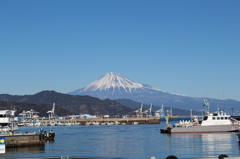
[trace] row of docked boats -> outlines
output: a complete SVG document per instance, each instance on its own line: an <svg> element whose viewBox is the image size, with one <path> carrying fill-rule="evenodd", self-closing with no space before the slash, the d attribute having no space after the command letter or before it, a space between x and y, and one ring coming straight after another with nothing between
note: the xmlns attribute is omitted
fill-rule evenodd
<svg viewBox="0 0 240 159"><path fill-rule="evenodd" d="M35 133L31 133L23 134L18 132L18 119L15 115L16 110L0 110L0 136L18 136L25 135L25 136L29 134L37 134ZM39 134L39 135L42 139L46 141L53 140L54 140L55 134L51 129L49 132L41 130Z"/></svg>
<svg viewBox="0 0 240 159"><path fill-rule="evenodd" d="M75 126L80 125L80 123L73 121L60 122L56 120L55 122L55 120L47 121L48 122L44 121L32 120L28 120L24 122L18 122L18 126L26 126L24 127L31 126Z"/></svg>
<svg viewBox="0 0 240 159"><path fill-rule="evenodd" d="M73 121L61 121L61 122L57 120L53 120L47 121L48 122L41 120L43 121L33 120L35 121L30 120L30 121L28 120L24 122L19 122L18 125L19 127L22 126L26 127L31 126L36 126L34 127L41 126L77 126L82 124L79 122ZM82 123L84 125L125 125L127 124L126 122L122 122L115 120L117 121L100 121L94 120L96 121L87 121ZM136 121L129 124L136 125L140 122L136 122Z"/></svg>
<svg viewBox="0 0 240 159"><path fill-rule="evenodd" d="M85 125L126 125L126 122L122 122L116 121L112 122L108 121L104 122L94 121L88 121L88 123L87 121ZM132 125L136 125L139 123L137 122L133 122Z"/></svg>
<svg viewBox="0 0 240 159"><path fill-rule="evenodd" d="M191 116L191 119L188 121L181 121L178 123L174 123L173 125L169 124L168 119L168 117L166 117L166 126L162 129L160 129L161 133L170 133L168 134L177 133L209 133L228 132L238 132L240 129L240 123L238 120L234 119L229 115L222 111L219 111L212 113L209 111L210 105L208 101L204 99L204 105L206 108L205 116L201 117L197 116Z"/></svg>
<svg viewBox="0 0 240 159"><path fill-rule="evenodd" d="M76 126L81 125L81 123L80 122L72 121L59 121L54 119L54 120L47 121L41 120L43 121L35 120L27 120L24 122L18 122L18 125L19 127L22 126L26 127L31 126L31 127L33 126L37 127L38 126ZM83 122L82 124L85 125L124 125L128 124L126 122L114 121L100 121L94 120L96 121L91 121ZM136 121L129 124L136 125L140 122L136 122Z"/></svg>

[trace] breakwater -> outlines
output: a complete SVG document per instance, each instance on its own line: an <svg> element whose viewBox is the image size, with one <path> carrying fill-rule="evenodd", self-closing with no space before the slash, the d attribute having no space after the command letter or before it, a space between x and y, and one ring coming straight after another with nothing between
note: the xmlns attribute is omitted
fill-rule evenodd
<svg viewBox="0 0 240 159"><path fill-rule="evenodd" d="M78 119L64 120L62 119L58 120L59 122L64 123L64 122L67 123L80 123L80 125L88 125L88 123L100 122L99 123L99 124L104 123L108 123L110 122L116 125L127 124L127 125L138 124L160 124L160 118L114 118L104 119L100 118L102 119Z"/></svg>
<svg viewBox="0 0 240 159"><path fill-rule="evenodd" d="M44 145L44 134L30 133L18 133L14 134L1 134L0 137L5 137L6 141L6 148L17 147L22 147L35 146Z"/></svg>

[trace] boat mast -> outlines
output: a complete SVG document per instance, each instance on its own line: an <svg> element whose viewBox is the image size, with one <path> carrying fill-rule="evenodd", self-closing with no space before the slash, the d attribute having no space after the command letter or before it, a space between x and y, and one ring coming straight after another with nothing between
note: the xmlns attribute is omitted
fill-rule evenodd
<svg viewBox="0 0 240 159"><path fill-rule="evenodd" d="M209 115L210 104L209 104L208 100L204 99L204 105L202 105L206 107L206 114Z"/></svg>

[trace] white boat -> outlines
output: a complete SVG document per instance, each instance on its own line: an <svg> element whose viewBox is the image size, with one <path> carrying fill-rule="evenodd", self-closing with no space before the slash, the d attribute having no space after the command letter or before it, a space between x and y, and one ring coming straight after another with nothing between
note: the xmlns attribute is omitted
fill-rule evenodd
<svg viewBox="0 0 240 159"><path fill-rule="evenodd" d="M108 121L106 124L109 125L113 125L115 123L111 122Z"/></svg>
<svg viewBox="0 0 240 159"><path fill-rule="evenodd" d="M43 124L39 121L38 121L33 125L36 126L41 126Z"/></svg>
<svg viewBox="0 0 240 159"><path fill-rule="evenodd" d="M106 125L108 123L104 122L101 122L100 125Z"/></svg>
<svg viewBox="0 0 240 159"><path fill-rule="evenodd" d="M100 122L96 121L91 124L93 125L100 125Z"/></svg>
<svg viewBox="0 0 240 159"><path fill-rule="evenodd" d="M72 126L72 123L70 122L64 122L64 124L62 125L67 126Z"/></svg>
<svg viewBox="0 0 240 159"><path fill-rule="evenodd" d="M85 125L92 125L92 122L87 121Z"/></svg>
<svg viewBox="0 0 240 159"><path fill-rule="evenodd" d="M25 126L25 123L21 122L18 122L18 127L20 127L21 125L21 127Z"/></svg>
<svg viewBox="0 0 240 159"><path fill-rule="evenodd" d="M5 133L10 131L14 131L18 130L18 125L17 120L15 116L15 110L0 110L0 131L1 133Z"/></svg>
<svg viewBox="0 0 240 159"><path fill-rule="evenodd" d="M81 125L81 124L75 121L76 122L72 122L72 126L76 126Z"/></svg>
<svg viewBox="0 0 240 159"><path fill-rule="evenodd" d="M181 121L178 123L176 123L172 126L167 125L164 129L161 129L161 133L205 133L224 132L235 132L239 131L239 125L237 120L233 119L223 111L218 111L215 113L210 113L209 110L210 106L207 100L204 100L204 106L206 106L207 112L206 110L206 115L201 119L199 120L197 116L192 116L191 120L189 121Z"/></svg>
<svg viewBox="0 0 240 159"><path fill-rule="evenodd" d="M116 125L120 125L120 122L118 121L116 121L112 124Z"/></svg>
<svg viewBox="0 0 240 159"><path fill-rule="evenodd" d="M64 123L57 121L55 122L55 126L64 126Z"/></svg>

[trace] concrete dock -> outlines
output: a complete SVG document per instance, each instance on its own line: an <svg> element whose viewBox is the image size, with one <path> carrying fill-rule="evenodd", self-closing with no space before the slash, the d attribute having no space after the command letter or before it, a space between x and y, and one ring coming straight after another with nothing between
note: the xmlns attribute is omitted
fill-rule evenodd
<svg viewBox="0 0 240 159"><path fill-rule="evenodd" d="M5 137L6 141L6 148L21 147L35 146L44 145L44 134L31 133L27 133L23 134L21 133L18 133L14 134L0 134L0 137Z"/></svg>
<svg viewBox="0 0 240 159"><path fill-rule="evenodd" d="M160 118L112 118L106 119L99 118L95 119L78 119L64 120L62 119L57 121L64 123L62 122L76 122L81 124L82 125L86 125L86 123L91 122L95 122L97 121L101 123L106 122L114 122L112 123L119 122L121 124L123 123L129 125L131 125L137 122L139 124L160 124Z"/></svg>

